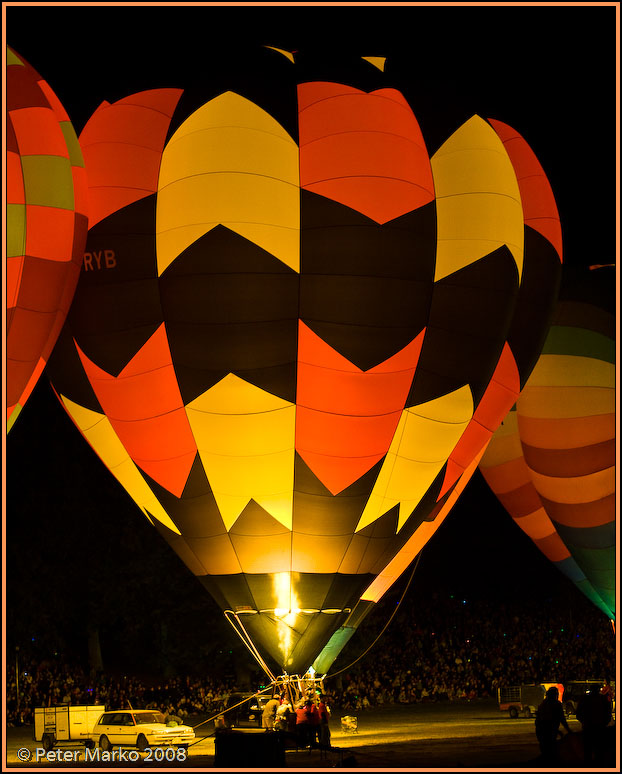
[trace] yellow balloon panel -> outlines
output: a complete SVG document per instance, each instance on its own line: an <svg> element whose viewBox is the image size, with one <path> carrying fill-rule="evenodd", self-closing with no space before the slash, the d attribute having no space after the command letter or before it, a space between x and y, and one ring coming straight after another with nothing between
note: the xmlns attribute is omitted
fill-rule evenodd
<svg viewBox="0 0 622 774"><path fill-rule="evenodd" d="M386 61L386 57L370 56L361 58L378 68L380 71L384 72Z"/></svg>
<svg viewBox="0 0 622 774"><path fill-rule="evenodd" d="M474 404L470 386L466 385L458 389L433 400L411 407L408 412L424 420L431 422L449 425L462 425L469 422L473 416ZM426 439L425 443L433 443L433 439ZM434 426L433 430L438 431L440 427Z"/></svg>
<svg viewBox="0 0 622 774"><path fill-rule="evenodd" d="M464 124L444 143L431 160L436 193L438 236L435 280L439 280L478 260L503 245L507 245L515 259L520 277L522 273L524 242L524 225L522 203L514 169L501 141L490 125L477 115Z"/></svg>
<svg viewBox="0 0 622 774"><path fill-rule="evenodd" d="M265 46L265 48L273 50L283 55L293 63L295 62L294 55L295 52L290 52L276 47L270 46Z"/></svg>
<svg viewBox="0 0 622 774"><path fill-rule="evenodd" d="M294 461L293 450L289 453L240 458L221 457L204 452L199 448L200 457L207 474L213 494L226 527L230 529L250 500L254 500L283 525L291 529L292 523L293 492L292 488Z"/></svg>
<svg viewBox="0 0 622 774"><path fill-rule="evenodd" d="M292 184L297 183L298 167L298 151L291 139L282 130L280 135L270 133L257 127L247 126L208 127L183 134L177 133L166 147L159 177L160 190L192 175L234 172L243 174L267 176ZM208 104L197 113L208 112L212 103ZM254 113L260 116L265 115L255 106Z"/></svg>
<svg viewBox="0 0 622 774"><path fill-rule="evenodd" d="M231 374L187 405L186 411L201 459L226 528L231 528L250 499L254 500L285 526L291 529L292 523L295 424L295 405L268 393Z"/></svg>
<svg viewBox="0 0 622 774"><path fill-rule="evenodd" d="M175 533L180 534L178 529L164 510L120 441L107 417L80 405L61 395L61 399L66 409L87 440L120 483L147 515L146 511Z"/></svg>
<svg viewBox="0 0 622 774"><path fill-rule="evenodd" d="M186 410L200 451L209 452L222 456L239 457L270 456L294 450L295 405L289 404L280 409L259 413L235 414L230 415L210 413L200 401L209 399L209 390L187 406Z"/></svg>
<svg viewBox="0 0 622 774"><path fill-rule="evenodd" d="M204 175L187 179L165 189L158 194L157 221L157 242L158 270L160 274L187 247L217 225L221 224L258 245L295 270L299 270L298 190L278 181L257 176L244 176L244 180L240 180L240 173ZM282 216L276 223L275 212Z"/></svg>
<svg viewBox="0 0 622 774"><path fill-rule="evenodd" d="M394 506L400 504L398 531L438 474L467 426L473 414L473 402L470 389L466 386L437 399L411 408L403 412L396 432L371 494L357 526L357 532L380 517Z"/></svg>
<svg viewBox="0 0 622 774"><path fill-rule="evenodd" d="M300 212L298 148L286 131L263 110L247 100L230 91L204 105L184 122L164 149L159 177L156 222L156 247L160 274L183 250L216 225L221 224L262 247L295 270L299 270L299 230Z"/></svg>

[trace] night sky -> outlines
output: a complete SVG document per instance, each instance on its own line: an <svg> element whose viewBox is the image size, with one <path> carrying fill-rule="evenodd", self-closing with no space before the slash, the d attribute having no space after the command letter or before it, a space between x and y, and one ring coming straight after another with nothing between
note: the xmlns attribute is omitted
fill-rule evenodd
<svg viewBox="0 0 622 774"><path fill-rule="evenodd" d="M339 51L357 56L386 56L386 85L399 87L412 105L431 153L472 114L503 120L519 131L534 150L551 182L562 220L565 265L572 267L615 262L616 7L585 6L521 7L305 7L79 7L12 7L6 3L6 42L28 61L55 90L79 133L90 114L104 99L112 102L141 89L170 86L184 87L222 78L233 69L243 74L249 52L265 44L289 50ZM223 642L238 649L236 638L205 591L155 531L75 429L43 377L6 441L7 644L60 649L79 658L88 621L101 627L108 663L133 663L127 652L154 642L172 657L183 635L191 645L201 635L209 662ZM499 506L478 472L422 557L410 594L428 595L437 587L494 599L506 595L551 595L563 602L582 595L548 563ZM134 659L146 667L149 659Z"/></svg>

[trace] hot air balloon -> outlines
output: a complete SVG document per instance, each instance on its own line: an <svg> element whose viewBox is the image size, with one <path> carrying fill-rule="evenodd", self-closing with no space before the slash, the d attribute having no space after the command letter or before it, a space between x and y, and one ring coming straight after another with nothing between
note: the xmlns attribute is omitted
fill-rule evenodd
<svg viewBox="0 0 622 774"><path fill-rule="evenodd" d="M542 341L557 289L561 258L550 240L528 228L516 167L493 124L474 115L430 158L417 119L402 92L383 85L382 60L372 57L331 80L308 59L269 49L270 78L258 67L239 83L198 92L167 88L140 92L99 108L79 135L89 175L90 228L80 286L48 370L55 390L80 431L146 515L212 595L265 669L269 659L288 674L304 674L355 608L363 593L398 552L425 533L475 466L474 459L519 394L522 364L508 348L518 311L537 306L528 321Z"/></svg>
<svg viewBox="0 0 622 774"><path fill-rule="evenodd" d="M480 469L486 481L517 524L543 553L611 620L615 619L616 542L615 463L616 396L615 391L616 367L615 310L611 300L615 295L615 280L612 269L565 271L559 301L543 351L533 372L513 409L495 434L480 463Z"/></svg>
<svg viewBox="0 0 622 774"><path fill-rule="evenodd" d="M28 63L11 49L7 48L6 84L7 132L6 278L7 328L6 354L7 366L7 431L11 428L42 372L62 327L78 281L87 234L86 197L87 192L84 163L75 131L59 100L50 87Z"/></svg>

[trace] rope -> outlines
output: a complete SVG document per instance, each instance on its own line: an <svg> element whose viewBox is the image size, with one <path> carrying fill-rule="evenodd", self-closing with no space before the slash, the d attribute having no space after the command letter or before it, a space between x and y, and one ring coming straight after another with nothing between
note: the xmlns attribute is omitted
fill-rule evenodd
<svg viewBox="0 0 622 774"><path fill-rule="evenodd" d="M237 704L234 705L216 713L216 715L210 717L193 727L193 729L198 728L206 723L210 722L216 718L223 715L240 706L251 699L263 694L274 689L272 684L266 688L262 690L257 692L251 696L245 698Z"/></svg>
<svg viewBox="0 0 622 774"><path fill-rule="evenodd" d="M384 627L383 628L368 648L357 658L349 665L331 674L325 676L327 680L349 669L366 655L374 646L386 630L396 614L406 594L411 583L421 557L422 551L420 551L418 555L410 576L399 601Z"/></svg>
<svg viewBox="0 0 622 774"><path fill-rule="evenodd" d="M269 678L272 683L276 682L276 678L262 657L246 631L238 616L235 612L228 610L224 611L225 616L254 658ZM230 615L235 618L236 624L230 617Z"/></svg>

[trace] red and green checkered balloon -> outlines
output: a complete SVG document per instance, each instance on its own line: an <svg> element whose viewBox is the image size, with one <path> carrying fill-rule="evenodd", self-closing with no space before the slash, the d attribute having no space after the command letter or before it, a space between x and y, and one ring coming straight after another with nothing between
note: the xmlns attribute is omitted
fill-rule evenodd
<svg viewBox="0 0 622 774"><path fill-rule="evenodd" d="M6 72L7 128L6 132L7 204L6 264L7 342L7 428L11 427L42 372L64 322L78 279L87 233L86 180L83 158L74 129L61 103L50 87L31 66L8 47Z"/></svg>

